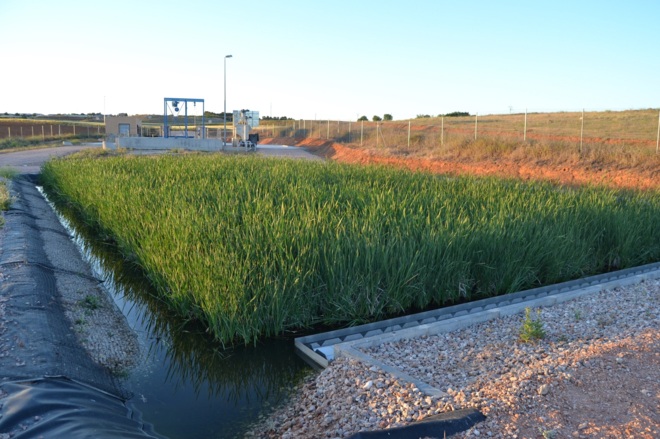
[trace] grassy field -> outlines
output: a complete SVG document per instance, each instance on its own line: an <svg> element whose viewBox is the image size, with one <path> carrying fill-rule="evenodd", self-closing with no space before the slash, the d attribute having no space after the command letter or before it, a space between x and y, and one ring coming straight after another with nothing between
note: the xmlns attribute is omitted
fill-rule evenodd
<svg viewBox="0 0 660 439"><path fill-rule="evenodd" d="M115 243L126 259L141 267L165 303L185 318L201 320L222 343L250 342L291 329L321 324L350 325L425 308L505 293L582 276L660 260L660 192L633 193L595 188L574 189L541 183L463 177L451 178L384 168L217 155L94 158L87 155L48 162L41 177L50 196L77 209L89 224Z"/></svg>
<svg viewBox="0 0 660 439"><path fill-rule="evenodd" d="M406 145L409 121L413 134L441 133L443 129L448 137L437 141L448 140L453 136L474 138L476 128L477 136L499 136L523 140L526 133L528 139L546 140L579 139L581 133L586 141L641 141L656 144L660 110L656 109L640 110L588 112L525 113L486 115L476 115L457 117L425 117L409 120L398 120L377 123L386 138L393 130L406 134ZM299 133L325 138L345 138L348 134L348 121L293 121L268 121L262 121L258 129L266 136L281 136L289 137L293 128ZM360 141L360 127L364 126L368 136L375 135L376 122L358 122L352 121L352 141Z"/></svg>
<svg viewBox="0 0 660 439"><path fill-rule="evenodd" d="M554 164L563 163L591 163L629 167L639 166L660 168L660 156L657 152L658 129L660 122L659 109L642 110L589 112L582 113L574 112L513 114L460 117L434 117L414 119L410 121L373 122L301 121L264 121L258 129L263 137L283 137L332 139L356 148L370 149L382 154L444 159L449 160L484 160L506 158L517 160L532 159Z"/></svg>

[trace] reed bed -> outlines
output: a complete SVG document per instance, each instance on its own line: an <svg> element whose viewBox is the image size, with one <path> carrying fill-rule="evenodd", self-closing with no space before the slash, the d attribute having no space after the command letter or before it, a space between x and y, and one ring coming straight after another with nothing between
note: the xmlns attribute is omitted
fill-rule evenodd
<svg viewBox="0 0 660 439"><path fill-rule="evenodd" d="M497 295L601 272L660 260L660 192L624 192L601 188L574 188L493 178L447 177L380 167L369 167L244 156L189 155L149 157L73 157L47 162L41 175L48 195L75 208L101 234L116 243L125 258L141 268L165 303L185 318L200 320L222 343L248 343L292 329L320 325L350 325L432 307Z"/></svg>

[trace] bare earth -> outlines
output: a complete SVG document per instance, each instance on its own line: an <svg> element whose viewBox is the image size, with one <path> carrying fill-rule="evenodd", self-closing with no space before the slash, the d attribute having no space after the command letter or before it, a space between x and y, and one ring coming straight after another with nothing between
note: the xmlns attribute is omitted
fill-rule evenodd
<svg viewBox="0 0 660 439"><path fill-rule="evenodd" d="M643 189L660 189L660 170L653 166L643 167L606 166L598 163L584 164L567 162L554 164L532 159L510 159L474 160L467 158L455 161L431 157L393 155L384 150L354 148L347 145L321 139L301 139L278 138L262 140L262 143L284 144L301 146L313 153L332 160L345 163L378 164L435 173L464 174L550 181L568 185L598 184L614 188Z"/></svg>

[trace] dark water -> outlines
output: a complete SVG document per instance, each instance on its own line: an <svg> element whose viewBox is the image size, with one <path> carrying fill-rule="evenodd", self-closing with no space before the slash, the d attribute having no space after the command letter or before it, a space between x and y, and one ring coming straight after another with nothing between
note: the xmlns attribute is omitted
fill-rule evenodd
<svg viewBox="0 0 660 439"><path fill-rule="evenodd" d="M123 260L111 246L102 242L74 215L61 206L56 209L63 223L70 231L86 259L91 263L100 278L105 279L105 285L139 337L145 355L138 366L128 374L123 385L135 396L128 402L142 414L143 421L152 424L156 433L173 439L184 438L240 438L260 416L268 413L275 405L284 401L291 388L312 371L295 352L292 339L267 340L254 347L225 349L206 335L203 329L180 319L168 312L140 273Z"/></svg>

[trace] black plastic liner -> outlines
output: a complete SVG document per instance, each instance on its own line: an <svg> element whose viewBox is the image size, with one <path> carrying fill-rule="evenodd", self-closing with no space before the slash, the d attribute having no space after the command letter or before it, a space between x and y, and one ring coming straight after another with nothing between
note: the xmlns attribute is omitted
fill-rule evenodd
<svg viewBox="0 0 660 439"><path fill-rule="evenodd" d="M125 403L130 397L117 378L108 370L95 363L78 342L71 324L66 318L57 286L57 275L63 273L76 276L90 285L97 285L98 281L81 261L80 254L48 204L35 187L33 177L21 176L12 182L13 205L4 215L6 223L0 240L0 267L2 271L0 294L4 307L4 318L0 325L0 437L25 438L162 438L141 423L139 414L130 410ZM55 234L61 237L56 247L45 242L44 233Z"/></svg>
<svg viewBox="0 0 660 439"><path fill-rule="evenodd" d="M145 431L139 419L133 419L134 414L124 404L122 400L108 393L63 377L52 377L25 381L0 383L0 437L4 433L15 439L36 438L40 437L76 439L81 438L105 438L109 439L158 438L159 436Z"/></svg>
<svg viewBox="0 0 660 439"><path fill-rule="evenodd" d="M65 262L80 260L80 254L71 240L63 237L56 249L48 248L43 239L43 234L55 231L66 234L53 211L35 187L30 177L22 176L12 182L12 194L14 198L11 208L5 213L5 228L0 249L0 266L5 277L0 284L0 295L5 301L5 317L4 328L0 328L0 380L18 380L49 376L65 376L128 399L118 380L109 371L95 363L78 342L71 323L66 319L56 281L57 274L67 269ZM91 279L91 272L80 266L79 276L91 285L98 285L98 280ZM49 257L49 253L57 255Z"/></svg>
<svg viewBox="0 0 660 439"><path fill-rule="evenodd" d="M404 427L398 427L385 430L355 433L348 439L415 439L427 437L438 438L449 437L457 433L465 431L487 418L484 415L475 409L466 409L440 414L426 419L417 423L414 423Z"/></svg>

